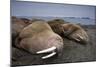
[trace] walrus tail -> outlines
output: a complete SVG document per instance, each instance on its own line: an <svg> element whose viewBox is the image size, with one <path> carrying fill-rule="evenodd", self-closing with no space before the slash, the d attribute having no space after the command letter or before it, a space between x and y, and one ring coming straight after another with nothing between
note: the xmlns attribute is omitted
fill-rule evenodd
<svg viewBox="0 0 100 67"><path fill-rule="evenodd" d="M42 59L46 59L51 57L55 55L56 55L56 49L57 49L54 45L53 47L46 49L36 52L38 54L49 53L51 53L47 55L42 57Z"/></svg>

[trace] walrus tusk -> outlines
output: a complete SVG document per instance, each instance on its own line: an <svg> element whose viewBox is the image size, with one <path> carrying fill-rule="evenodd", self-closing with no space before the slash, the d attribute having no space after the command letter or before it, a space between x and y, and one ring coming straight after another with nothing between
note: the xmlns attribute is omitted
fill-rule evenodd
<svg viewBox="0 0 100 67"><path fill-rule="evenodd" d="M42 59L46 59L51 57L55 55L57 53L53 51L51 54L47 55L42 57Z"/></svg>
<svg viewBox="0 0 100 67"><path fill-rule="evenodd" d="M79 39L75 38L74 37L75 40L80 41Z"/></svg>
<svg viewBox="0 0 100 67"><path fill-rule="evenodd" d="M56 48L54 45L53 47L46 49L36 52L38 54L51 52L55 50Z"/></svg>
<svg viewBox="0 0 100 67"><path fill-rule="evenodd" d="M77 35L82 39L84 38L78 34Z"/></svg>

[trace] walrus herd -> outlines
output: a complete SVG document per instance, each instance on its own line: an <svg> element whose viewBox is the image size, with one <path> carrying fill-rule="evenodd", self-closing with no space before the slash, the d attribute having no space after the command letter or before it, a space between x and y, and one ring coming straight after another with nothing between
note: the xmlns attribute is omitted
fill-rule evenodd
<svg viewBox="0 0 100 67"><path fill-rule="evenodd" d="M48 21L42 20L35 20L35 21L24 18L18 18L14 16L11 17L11 22L12 28L11 26L12 32L12 46L19 47L17 48L23 49L33 54L43 54L48 53L48 54L40 58L45 59L46 59L53 56L57 54L60 55L61 51L62 53L64 43L63 42L63 38L61 37L69 38L67 39L73 40L80 43L85 44L89 41L88 35L87 34L85 30L80 26L76 24L73 24L69 22L67 22L61 19L60 21L60 19L56 19Z"/></svg>
<svg viewBox="0 0 100 67"><path fill-rule="evenodd" d="M48 23L51 27L53 30L53 31L62 36L68 37L67 38L78 42L82 44L86 44L89 40L88 36L85 30L80 26L76 24L73 24L69 22L65 22L64 20L60 19L56 19L48 21Z"/></svg>

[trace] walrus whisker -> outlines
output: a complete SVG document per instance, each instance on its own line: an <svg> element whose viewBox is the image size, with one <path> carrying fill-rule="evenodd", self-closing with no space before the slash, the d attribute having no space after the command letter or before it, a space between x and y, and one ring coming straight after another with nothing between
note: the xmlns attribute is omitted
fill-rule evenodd
<svg viewBox="0 0 100 67"><path fill-rule="evenodd" d="M57 53L53 51L53 52L48 55L42 57L42 59L46 59L51 57L55 55Z"/></svg>
<svg viewBox="0 0 100 67"><path fill-rule="evenodd" d="M38 54L51 52L55 50L56 48L54 45L53 47L46 49L36 52Z"/></svg>

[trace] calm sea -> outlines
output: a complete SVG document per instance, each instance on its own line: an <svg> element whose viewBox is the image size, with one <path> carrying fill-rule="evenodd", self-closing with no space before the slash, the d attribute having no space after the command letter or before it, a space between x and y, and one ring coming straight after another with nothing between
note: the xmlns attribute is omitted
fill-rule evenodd
<svg viewBox="0 0 100 67"><path fill-rule="evenodd" d="M33 19L31 18L36 19L42 19L48 21L48 20L52 20L57 18L65 20L67 22L75 23L75 24L79 23L83 25L96 25L96 19L84 18L71 17L38 17L26 16L16 16L20 18L24 18Z"/></svg>

